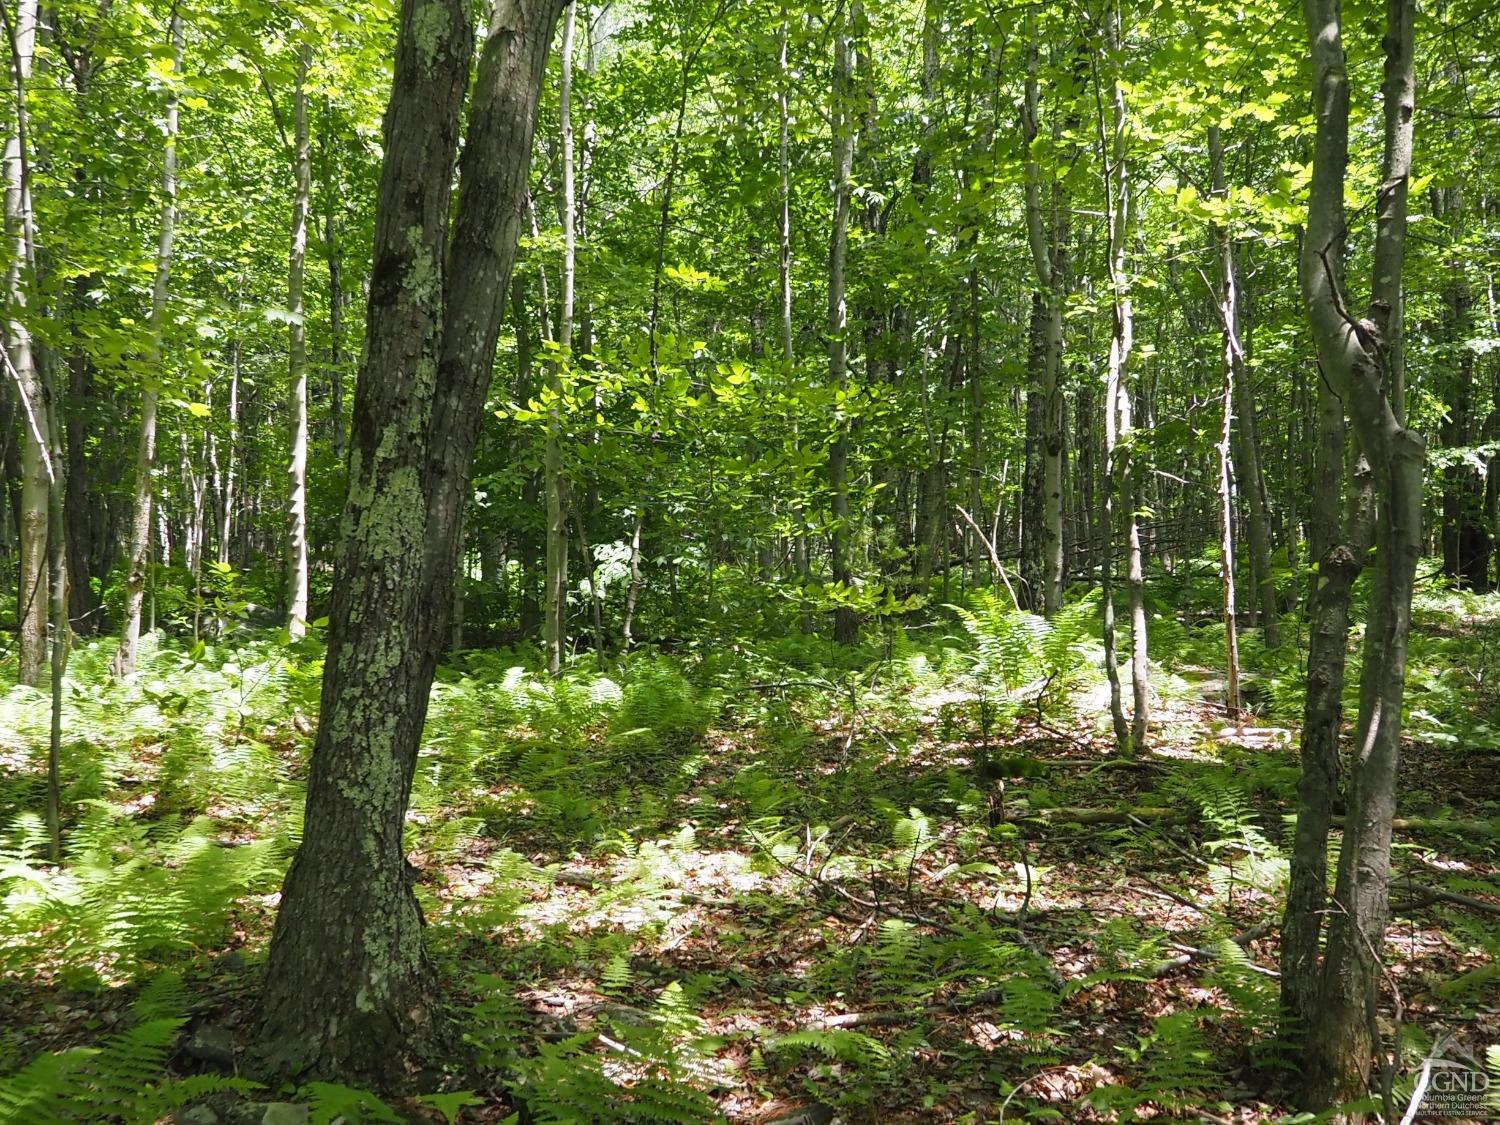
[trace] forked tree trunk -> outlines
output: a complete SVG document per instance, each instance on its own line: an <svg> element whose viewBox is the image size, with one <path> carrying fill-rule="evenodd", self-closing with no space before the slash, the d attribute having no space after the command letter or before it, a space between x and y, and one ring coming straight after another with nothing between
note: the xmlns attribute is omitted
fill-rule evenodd
<svg viewBox="0 0 1500 1125"><path fill-rule="evenodd" d="M1375 569L1366 633L1348 810L1321 972L1303 1043L1304 1099L1310 1108L1329 1109L1364 1097L1375 1044L1376 1016L1389 902L1390 851L1412 591L1420 551L1424 441L1405 426L1401 288L1414 105L1413 0L1387 0L1384 166L1377 202L1372 297L1366 316L1356 319L1348 313L1334 263L1345 227L1344 192L1348 153L1349 89L1342 48L1340 0L1304 0L1313 66L1316 135L1308 223L1303 252L1303 282L1308 315L1324 376L1345 404L1369 471L1377 509ZM1339 1112L1334 1119L1352 1121L1363 1115ZM1303 807L1298 813L1318 820L1319 812Z"/></svg>
<svg viewBox="0 0 1500 1125"><path fill-rule="evenodd" d="M152 479L156 456L157 407L162 376L166 308L168 299L176 215L177 165L176 147L179 111L178 85L168 89L163 127L165 138L161 186L162 199L150 323L151 348L142 390L140 431L137 446L133 505L126 561L124 615L121 639L112 664L112 673L119 678L133 673L141 628L143 602L151 559ZM183 18L174 3L171 19L171 36L175 75L183 73Z"/></svg>
<svg viewBox="0 0 1500 1125"><path fill-rule="evenodd" d="M539 89L562 0L500 0L492 14L470 106L453 229L449 234L450 188L473 47L467 0L403 0L379 191L365 358L356 389L347 494L337 551L319 729L311 763L303 842L284 885L260 1008L260 1064L273 1073L326 1076L387 1089L404 1084L410 1063L440 1050L446 1037L402 847L405 812L438 653L447 636L462 511L493 363L506 284L516 255Z"/></svg>
<svg viewBox="0 0 1500 1125"><path fill-rule="evenodd" d="M291 421L289 438L288 501L286 515L286 551L287 631L294 638L305 635L308 609L307 472L308 442L308 382L304 292L305 264L311 193L311 175L308 118L307 83L312 51L306 42L299 48L294 96L294 187L291 240L288 262L289 362Z"/></svg>

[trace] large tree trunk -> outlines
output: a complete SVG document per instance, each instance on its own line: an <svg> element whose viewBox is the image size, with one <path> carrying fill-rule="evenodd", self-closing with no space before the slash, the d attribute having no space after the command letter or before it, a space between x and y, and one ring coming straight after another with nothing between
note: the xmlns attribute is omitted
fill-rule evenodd
<svg viewBox="0 0 1500 1125"><path fill-rule="evenodd" d="M1349 803L1318 994L1303 1044L1304 1097L1311 1108L1327 1109L1363 1097L1375 1046L1376 1015L1388 905L1388 886L1411 599L1420 550L1424 441L1405 427L1401 288L1414 105L1413 0L1388 0L1384 97L1385 160L1377 207L1372 296L1367 314L1357 321L1347 312L1334 264L1345 228L1344 191L1348 152L1349 89L1342 48L1340 0L1304 0L1313 66L1316 135L1307 232L1303 252L1303 282L1309 319L1325 378L1345 404L1370 473L1377 508L1375 578L1370 597Z"/></svg>
<svg viewBox="0 0 1500 1125"><path fill-rule="evenodd" d="M305 635L308 611L307 472L308 444L308 383L304 291L305 264L311 193L311 169L308 121L307 79L313 50L306 42L299 48L294 96L294 189L290 251L288 260L289 366L291 421L289 438L288 499L286 514L286 555L287 631L294 638Z"/></svg>
<svg viewBox="0 0 1500 1125"><path fill-rule="evenodd" d="M111 669L118 678L133 673L141 626L143 604L150 561L150 536L152 525L152 478L156 457L157 406L163 367L163 347L176 217L178 104L178 85L169 86L163 126L165 138L161 186L162 196L150 327L151 349L142 389L140 429L136 457L133 507L126 563L124 618L120 642ZM171 18L171 36L175 73L181 74L183 66L183 26L180 11L174 6Z"/></svg>
<svg viewBox="0 0 1500 1125"><path fill-rule="evenodd" d="M409 884L402 840L405 811L438 653L447 634L462 512L493 362L503 300L516 253L540 82L562 0L500 0L492 15L471 104L451 241L448 217L460 115L474 48L466 0L403 0L379 191L365 358L356 388L347 495L338 547L319 729L309 778L304 840L285 882L260 1009L261 1062L273 1073L328 1076L389 1089L405 1082L407 1062L430 1055L445 1040L418 905Z"/></svg>

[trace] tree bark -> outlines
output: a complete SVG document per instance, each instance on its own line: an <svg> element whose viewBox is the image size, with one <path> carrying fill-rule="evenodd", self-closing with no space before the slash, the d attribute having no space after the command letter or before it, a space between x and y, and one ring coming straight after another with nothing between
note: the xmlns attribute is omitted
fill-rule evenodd
<svg viewBox="0 0 1500 1125"><path fill-rule="evenodd" d="M1237 419L1234 437L1234 460L1239 486L1240 504L1244 517L1254 587L1253 608L1266 648L1278 648L1281 643L1280 611L1273 567L1272 521L1262 460L1257 407L1248 358L1251 354L1251 295L1238 268L1239 255L1232 245L1231 253L1243 327L1238 330L1243 355L1242 370L1235 382L1235 408Z"/></svg>
<svg viewBox="0 0 1500 1125"><path fill-rule="evenodd" d="M230 382L228 394L225 462L218 502L217 562L226 567L231 562L233 521L237 499L235 489L239 458L240 390L240 350L238 318L239 302L237 297L236 306L235 338L230 341Z"/></svg>
<svg viewBox="0 0 1500 1125"><path fill-rule="evenodd" d="M1460 586L1483 591L1489 588L1488 567L1493 535L1485 519L1484 503L1485 481L1465 459L1445 466L1442 480L1441 543L1443 573ZM1441 437L1443 448L1453 450L1469 446L1475 437L1474 416L1475 353L1466 341L1472 333L1471 296L1464 272L1466 264L1463 255L1455 249L1446 263L1447 276L1442 287L1444 345L1450 359L1445 365L1450 382L1446 396L1448 409L1442 424ZM1433 190L1433 217L1446 226L1455 248L1463 237L1464 210L1462 186L1454 185Z"/></svg>
<svg viewBox="0 0 1500 1125"><path fill-rule="evenodd" d="M1104 591L1104 645L1111 696L1111 713L1119 751L1129 755L1143 750L1149 715L1149 689L1142 562L1135 472L1129 450L1133 412L1127 378L1134 337L1133 313L1127 268L1131 194L1126 162L1127 118L1124 89L1118 79L1112 83L1111 114L1107 122L1096 58L1095 84L1098 101L1098 141L1103 168L1108 227L1107 260L1113 310L1105 405L1106 423ZM1126 505L1127 581L1131 627L1132 717L1127 727L1116 662L1111 543L1115 525L1115 505L1122 497ZM1119 7L1106 16L1111 55L1119 48Z"/></svg>
<svg viewBox="0 0 1500 1125"><path fill-rule="evenodd" d="M842 400L848 389L846 270L854 145L854 104L856 96L852 61L851 26L859 24L860 0L854 0L850 10L839 22L834 31L834 77L832 89L834 202L829 261L829 288L827 326L830 379L837 398ZM832 578L841 595L849 594L852 575L849 560L848 424L841 400L835 411L834 430L828 456L828 477L831 493L830 561ZM834 610L834 638L838 644L853 644L858 632L858 617L851 607L841 604Z"/></svg>
<svg viewBox="0 0 1500 1125"><path fill-rule="evenodd" d="M7 381L15 384L21 410L18 605L19 636L18 683L38 686L47 651L47 620L50 596L48 576L49 414L40 366L26 317L28 293L35 271L35 232L30 189L27 146L26 91L35 54L38 13L37 0L20 0L13 11L5 11L14 106L16 118L5 144L5 220L13 238L7 272L7 294L11 311L6 325Z"/></svg>
<svg viewBox="0 0 1500 1125"><path fill-rule="evenodd" d="M64 506L67 560L67 591L71 629L82 636L99 632L102 607L93 590L93 579L103 576L94 565L106 536L105 505L90 471L98 466L87 450L95 402L93 361L84 350L78 349L68 356L68 391L64 413L66 420L67 493ZM81 277L75 280L74 293L75 309L84 301L89 279Z"/></svg>
<svg viewBox="0 0 1500 1125"><path fill-rule="evenodd" d="M150 352L142 388L140 429L136 456L134 495L126 564L124 617L121 639L112 664L112 673L120 678L133 673L141 628L142 608L151 556L150 539L152 524L152 479L156 456L157 406L163 372L163 349L176 217L177 165L177 142L179 107L178 86L172 85L167 94L163 127L165 137L161 186L162 198L150 325ZM174 3L170 23L174 73L180 75L183 67L183 27L181 14Z"/></svg>
<svg viewBox="0 0 1500 1125"><path fill-rule="evenodd" d="M291 421L289 438L288 499L286 514L286 552L287 630L292 639L305 635L308 610L307 469L308 447L308 381L304 292L305 261L311 194L311 167L308 121L307 79L312 57L311 44L303 43L298 50L294 96L294 187L291 239L288 262L288 327Z"/></svg>
<svg viewBox="0 0 1500 1125"><path fill-rule="evenodd" d="M356 389L347 494L337 554L320 722L310 773L304 839L285 883L260 1008L261 1063L272 1073L327 1076L388 1089L404 1084L408 1063L430 1056L446 1039L402 847L404 816L438 653L447 636L461 519L508 279L516 255L540 82L562 0L499 0L492 13L471 101L451 239L448 216L460 116L474 48L466 0L404 0L385 133L364 361Z"/></svg>
<svg viewBox="0 0 1500 1125"><path fill-rule="evenodd" d="M555 342L557 349L547 364L549 401L544 453L544 482L546 498L546 579L544 605L544 649L548 674L555 677L561 674L567 637L569 577L569 539L567 523L566 485L562 464L562 403L564 370L571 362L576 270L576 210L574 168L574 137L571 112L573 66L572 59L577 4L570 4L564 16L560 48L561 77L559 103L562 161L562 197L560 204L564 241L561 305Z"/></svg>
<svg viewBox="0 0 1500 1125"><path fill-rule="evenodd" d="M323 238L328 270L329 290L329 421L335 458L340 464L344 460L346 440L344 413L344 312L348 298L343 285L343 268L339 221L337 217L340 185L334 174L335 167L331 152L330 136L334 125L326 98L319 141L321 157L320 166L324 201Z"/></svg>
<svg viewBox="0 0 1500 1125"><path fill-rule="evenodd" d="M1025 166L1025 209L1027 236L1036 280L1033 309L1032 377L1027 406L1028 450L1036 446L1040 468L1035 497L1027 487L1028 517L1023 527L1022 556L1034 571L1041 586L1043 612L1050 617L1061 606L1064 571L1062 504L1064 460L1064 403L1060 378L1064 348L1065 255L1063 249L1068 239L1067 201L1058 185L1053 184L1053 219L1049 222L1044 214L1040 164L1034 150L1039 128L1036 46L1031 47L1023 106L1023 128L1028 144Z"/></svg>
<svg viewBox="0 0 1500 1125"><path fill-rule="evenodd" d="M1367 314L1356 321L1347 311L1332 261L1344 232L1344 188L1348 154L1349 87L1342 53L1340 0L1304 0L1313 67L1316 136L1302 279L1309 321L1325 378L1346 407L1370 473L1377 510L1375 572L1367 625L1349 802L1317 999L1303 1044L1304 1099L1310 1108L1331 1108L1364 1096L1376 1038L1376 1017L1385 929L1389 912L1388 883L1411 599L1420 550L1424 441L1405 426L1401 288L1414 108L1413 0L1388 0L1384 96L1384 168L1377 200L1372 297ZM1360 1116L1346 1113L1334 1119L1355 1120Z"/></svg>
<svg viewBox="0 0 1500 1125"><path fill-rule="evenodd" d="M1240 341L1239 301L1232 240L1228 225L1219 225L1213 230L1219 261L1219 313L1222 341L1222 392L1220 436L1216 448L1218 462L1219 518L1223 615L1226 645L1226 708L1233 717L1239 715L1239 651L1236 612L1234 521L1231 454L1236 387L1245 381L1244 355ZM1208 131L1214 195L1227 202L1228 194L1223 165L1223 144L1219 126L1211 125Z"/></svg>

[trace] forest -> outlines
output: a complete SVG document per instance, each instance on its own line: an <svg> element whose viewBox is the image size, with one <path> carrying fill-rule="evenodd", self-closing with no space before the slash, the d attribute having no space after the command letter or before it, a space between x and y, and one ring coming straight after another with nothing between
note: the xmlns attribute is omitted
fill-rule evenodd
<svg viewBox="0 0 1500 1125"><path fill-rule="evenodd" d="M717 1122L805 1125L905 1122L1426 1123L1500 1118L1500 5L1467 0L0 0L5 269L0 351L0 1125Z"/></svg>

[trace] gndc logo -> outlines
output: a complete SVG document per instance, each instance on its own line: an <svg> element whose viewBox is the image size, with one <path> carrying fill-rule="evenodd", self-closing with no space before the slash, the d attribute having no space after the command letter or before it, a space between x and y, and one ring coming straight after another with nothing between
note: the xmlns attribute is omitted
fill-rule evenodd
<svg viewBox="0 0 1500 1125"><path fill-rule="evenodd" d="M1472 1068L1462 1063L1434 1059L1428 1085L1431 1092L1479 1097L1487 1093L1490 1085L1489 1075L1483 1070Z"/></svg>
<svg viewBox="0 0 1500 1125"><path fill-rule="evenodd" d="M1481 1061L1481 1053L1449 1034L1440 1036L1420 1068L1411 1104L1403 1122L1413 1121L1419 1109L1425 1118L1458 1118L1473 1119L1480 1115L1490 1117L1496 1107L1491 1096L1492 1078Z"/></svg>

